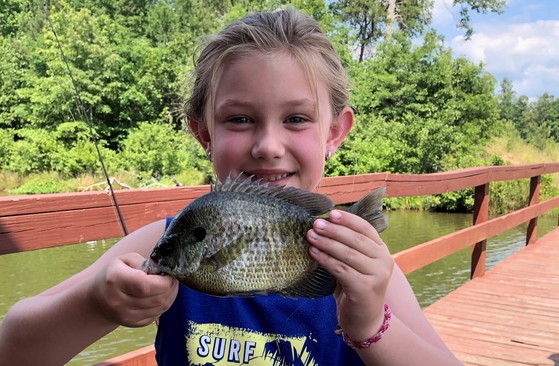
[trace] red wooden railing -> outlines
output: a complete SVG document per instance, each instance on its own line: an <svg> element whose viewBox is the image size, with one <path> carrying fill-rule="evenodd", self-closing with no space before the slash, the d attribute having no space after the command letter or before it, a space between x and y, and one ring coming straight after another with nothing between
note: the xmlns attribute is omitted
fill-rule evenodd
<svg viewBox="0 0 559 366"><path fill-rule="evenodd" d="M539 203L540 175L559 172L559 163L553 163L490 167L478 167L425 175L406 175L382 173L325 178L317 191L329 196L338 204L354 202L373 189L383 186L387 188L387 197L397 197L438 194L475 187L475 197L473 226L441 237L394 254L395 260L406 274L467 247L472 247L472 277L483 276L485 268L485 253L486 239L528 221L527 236L527 245L535 242L537 230L537 217L559 206L559 196ZM122 236L122 231L110 196L104 192L60 194L0 197L0 254L10 253ZM174 215L191 201L209 190L209 186L194 186L155 189L120 190L116 192L127 227L132 231L146 224L165 217ZM489 220L489 186L490 182L513 180L530 179L527 207L493 219ZM104 362L99 365L154 366L153 347L149 346Z"/></svg>

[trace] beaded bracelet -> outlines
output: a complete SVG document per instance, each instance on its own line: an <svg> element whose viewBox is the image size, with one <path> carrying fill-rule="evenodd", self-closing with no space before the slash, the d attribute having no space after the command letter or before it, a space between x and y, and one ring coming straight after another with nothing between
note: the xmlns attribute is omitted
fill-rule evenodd
<svg viewBox="0 0 559 366"><path fill-rule="evenodd" d="M390 325L390 321L392 314L389 307L386 303L384 306L384 318L383 323L377 333L367 340L359 342L352 341L339 325L335 331L336 334L341 336L345 343L346 343L353 349L359 349L368 348L372 344L378 342L383 336L386 331Z"/></svg>

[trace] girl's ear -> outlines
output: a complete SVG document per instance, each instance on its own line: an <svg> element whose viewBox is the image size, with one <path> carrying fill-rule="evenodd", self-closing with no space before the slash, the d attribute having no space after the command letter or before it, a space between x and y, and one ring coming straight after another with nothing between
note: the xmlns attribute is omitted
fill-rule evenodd
<svg viewBox="0 0 559 366"><path fill-rule="evenodd" d="M327 142L327 146L331 153L334 153L339 146L351 130L353 126L354 122L354 113L352 108L346 105L335 118L329 129L329 132Z"/></svg>
<svg viewBox="0 0 559 366"><path fill-rule="evenodd" d="M188 118L189 127L192 133L202 146L206 152L211 148L210 141L211 141L209 132L206 125L192 118Z"/></svg>

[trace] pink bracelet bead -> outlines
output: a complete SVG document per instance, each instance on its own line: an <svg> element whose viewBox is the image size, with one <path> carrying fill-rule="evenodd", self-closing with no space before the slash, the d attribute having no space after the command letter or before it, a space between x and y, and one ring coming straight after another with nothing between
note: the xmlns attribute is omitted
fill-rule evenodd
<svg viewBox="0 0 559 366"><path fill-rule="evenodd" d="M389 307L386 303L384 306L384 319L383 323L377 333L367 340L359 342L356 342L350 339L346 333L339 326L335 331L336 334L341 336L345 343L347 343L351 348L356 349L361 349L370 347L370 345L375 343L379 341L383 336L386 331L390 326L390 321L392 314Z"/></svg>

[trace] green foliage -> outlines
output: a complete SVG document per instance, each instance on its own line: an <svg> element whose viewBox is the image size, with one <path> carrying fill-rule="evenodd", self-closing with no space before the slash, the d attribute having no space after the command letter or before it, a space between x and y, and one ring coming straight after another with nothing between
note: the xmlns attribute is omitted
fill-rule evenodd
<svg viewBox="0 0 559 366"><path fill-rule="evenodd" d="M38 176L30 179L16 189L10 190L11 194L19 195L30 194L39 194L58 193L62 192L67 191L68 188L66 184L57 179L56 174L52 178L52 174L48 175Z"/></svg>
<svg viewBox="0 0 559 366"><path fill-rule="evenodd" d="M0 130L0 135L6 135L0 144L0 158L1 168L9 171L27 174L45 171L56 171L65 176L75 176L81 173L92 173L100 170L100 162L93 143L90 138L88 129L84 122L66 122L59 125L53 132L45 129L29 128L20 129L15 132L11 130ZM109 161L114 160L115 152L104 147L104 141L99 141L100 149L105 159ZM111 162L108 166L115 166Z"/></svg>
<svg viewBox="0 0 559 366"><path fill-rule="evenodd" d="M0 129L0 170L5 169L9 163L10 159L11 152L13 148L14 142L15 131L11 129Z"/></svg>
<svg viewBox="0 0 559 366"><path fill-rule="evenodd" d="M50 155L57 154L60 147L57 142L53 134L41 129L31 129L27 128L18 130L16 136L16 140L11 147L9 154L9 161L6 167L7 170L26 174L34 172L54 170Z"/></svg>
<svg viewBox="0 0 559 366"><path fill-rule="evenodd" d="M497 125L497 102L493 95L494 79L483 71L482 66L476 66L464 59L453 59L450 50L444 48L438 36L430 34L421 46L413 46L409 40L396 34L393 41L380 45L376 58L359 63L354 63L350 68L355 89L351 97L351 103L358 113L354 130L327 168L327 175L354 174L381 171L405 173L431 173L446 169L444 162L448 156L464 155L469 154L488 139Z"/></svg>
<svg viewBox="0 0 559 366"><path fill-rule="evenodd" d="M179 145L179 138L171 126L163 124L140 123L137 128L131 130L129 134L123 142L121 156L123 167L128 170L146 171L159 176L177 173L180 169L180 161L185 158L184 152L177 149Z"/></svg>
<svg viewBox="0 0 559 366"><path fill-rule="evenodd" d="M433 208L438 211L451 212L473 212L474 203L473 188L469 188L469 189L457 191L449 192L439 195L437 195L437 199L436 203Z"/></svg>
<svg viewBox="0 0 559 366"><path fill-rule="evenodd" d="M123 142L120 157L123 169L150 172L153 176L158 177L177 174L196 165L195 160L197 150L199 149L198 143L188 135L181 131L174 130L172 126L167 124L149 123L145 122L139 124L137 128L131 130L127 137Z"/></svg>
<svg viewBox="0 0 559 366"><path fill-rule="evenodd" d="M514 125L521 137L536 146L545 146L549 139L559 144L559 99L546 93L542 94L536 101L531 101L525 96L517 96L513 89L512 82L508 79L504 79L501 84L501 88L500 92L497 96L499 103L498 105L501 119Z"/></svg>

